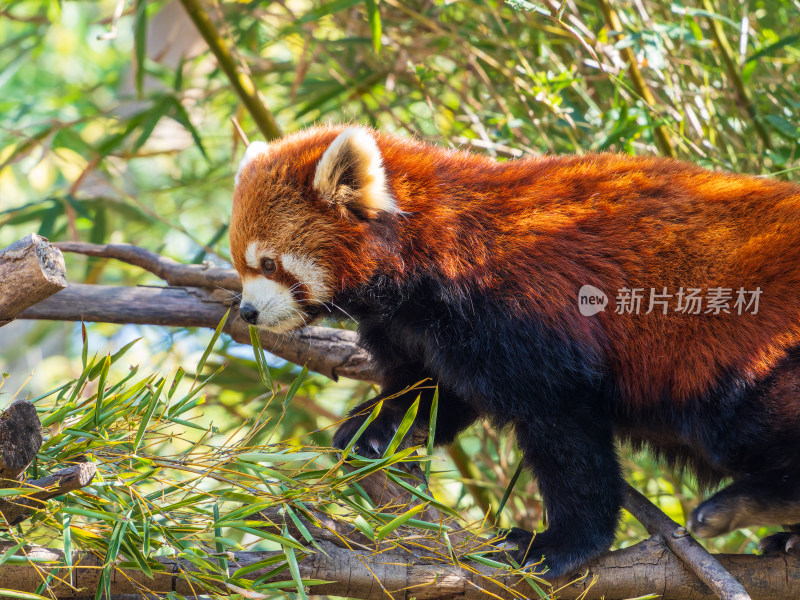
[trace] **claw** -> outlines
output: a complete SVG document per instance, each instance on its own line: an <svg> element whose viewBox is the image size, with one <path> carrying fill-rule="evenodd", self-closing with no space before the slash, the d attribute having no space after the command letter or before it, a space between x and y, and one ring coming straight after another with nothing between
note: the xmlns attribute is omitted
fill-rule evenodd
<svg viewBox="0 0 800 600"><path fill-rule="evenodd" d="M793 555L800 554L800 534L792 532L780 532L768 536L764 538L759 542L758 549L761 553L766 555L771 554L791 554Z"/></svg>

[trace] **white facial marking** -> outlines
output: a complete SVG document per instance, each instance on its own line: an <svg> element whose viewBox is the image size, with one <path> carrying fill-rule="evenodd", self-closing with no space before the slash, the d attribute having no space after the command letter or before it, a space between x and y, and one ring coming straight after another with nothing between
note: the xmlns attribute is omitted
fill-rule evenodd
<svg viewBox="0 0 800 600"><path fill-rule="evenodd" d="M313 183L314 188L326 196L333 197L338 188L340 180L345 168L355 168L358 189L354 190L358 195L358 201L367 208L389 212L397 212L397 206L386 185L386 178L381 153L373 136L365 129L358 127L350 127L339 134L325 151L317 166Z"/></svg>
<svg viewBox="0 0 800 600"><path fill-rule="evenodd" d="M329 279L326 275L326 271L309 258L290 253L283 253L280 258L283 268L296 278L298 282L307 287L313 299L322 302L328 300L330 295L330 289L327 283Z"/></svg>
<svg viewBox="0 0 800 600"><path fill-rule="evenodd" d="M238 185L243 170L255 159L268 153L269 147L267 143L262 141L255 141L248 146L244 155L240 162L238 170L235 177L235 185Z"/></svg>
<svg viewBox="0 0 800 600"><path fill-rule="evenodd" d="M275 281L262 277L251 277L243 280L242 303L250 304L258 311L257 326L278 333L282 333L296 329L304 324L302 312L298 304L294 299L288 287Z"/></svg>
<svg viewBox="0 0 800 600"><path fill-rule="evenodd" d="M260 265L259 246L259 242L251 242L248 246L245 252L245 259L248 266L254 269L258 269Z"/></svg>

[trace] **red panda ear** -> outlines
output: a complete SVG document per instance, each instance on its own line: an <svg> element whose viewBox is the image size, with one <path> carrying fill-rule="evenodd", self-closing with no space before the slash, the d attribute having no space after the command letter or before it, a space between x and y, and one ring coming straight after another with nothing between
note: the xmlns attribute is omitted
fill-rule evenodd
<svg viewBox="0 0 800 600"><path fill-rule="evenodd" d="M321 157L316 169L313 186L325 200L333 204L343 206L362 217L373 218L381 211L394 213L398 210L386 184L386 176L380 151L373 136L365 129L354 127L345 130L337 136Z"/></svg>
<svg viewBox="0 0 800 600"><path fill-rule="evenodd" d="M238 170L235 176L235 185L238 185L240 179L243 172L250 164L252 162L259 157L265 155L269 152L269 146L266 142L260 141L254 141L248 145L244 155L240 162Z"/></svg>

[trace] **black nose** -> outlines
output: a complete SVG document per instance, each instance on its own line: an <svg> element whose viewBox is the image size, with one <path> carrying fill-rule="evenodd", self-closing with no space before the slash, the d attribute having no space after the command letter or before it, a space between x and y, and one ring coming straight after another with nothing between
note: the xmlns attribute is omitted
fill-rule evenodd
<svg viewBox="0 0 800 600"><path fill-rule="evenodd" d="M248 304L242 304L240 307L240 315L243 320L252 325L256 325L258 317L258 311L252 306Z"/></svg>

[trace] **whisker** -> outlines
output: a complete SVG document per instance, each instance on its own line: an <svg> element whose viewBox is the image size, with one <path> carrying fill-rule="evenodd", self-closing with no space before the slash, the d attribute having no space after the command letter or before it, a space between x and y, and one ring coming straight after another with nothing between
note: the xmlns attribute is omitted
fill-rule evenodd
<svg viewBox="0 0 800 600"><path fill-rule="evenodd" d="M215 286L215 288L223 291L229 294L230 295L230 299L237 300L241 301L242 295L243 294L228 289L221 286Z"/></svg>
<svg viewBox="0 0 800 600"><path fill-rule="evenodd" d="M356 319L341 307L337 305L332 301L329 301L330 304L337 309L343 313L348 317L354 321L358 321Z"/></svg>

